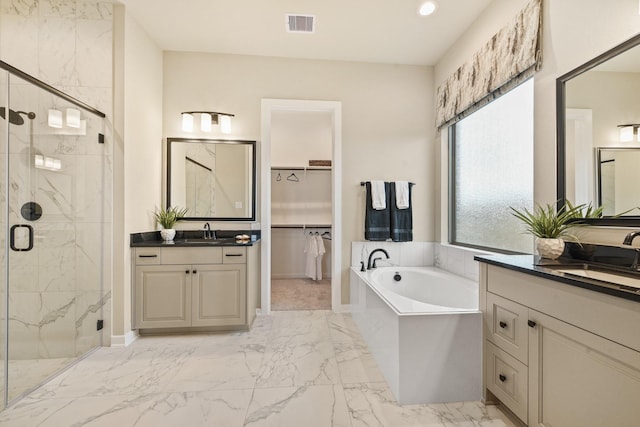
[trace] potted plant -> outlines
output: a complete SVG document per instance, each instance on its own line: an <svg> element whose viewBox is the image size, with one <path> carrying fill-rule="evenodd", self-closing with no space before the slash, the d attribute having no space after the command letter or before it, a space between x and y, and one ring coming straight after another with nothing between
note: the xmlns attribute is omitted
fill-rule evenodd
<svg viewBox="0 0 640 427"><path fill-rule="evenodd" d="M160 231L163 240L167 241L171 241L175 236L176 231L173 228L176 222L183 218L188 209L186 208L182 209L175 207L167 207L166 209L162 208L154 212L154 217L157 222L162 227Z"/></svg>
<svg viewBox="0 0 640 427"><path fill-rule="evenodd" d="M564 252L564 242L563 237L567 237L577 241L577 238L569 233L570 229L576 226L582 225L578 218L584 218L583 213L584 205L573 206L568 202L561 211L557 211L555 204L547 204L544 206L537 204L532 212L526 208L520 210L510 207L512 214L526 225L526 231L536 236L536 248L539 255L544 258L556 259Z"/></svg>

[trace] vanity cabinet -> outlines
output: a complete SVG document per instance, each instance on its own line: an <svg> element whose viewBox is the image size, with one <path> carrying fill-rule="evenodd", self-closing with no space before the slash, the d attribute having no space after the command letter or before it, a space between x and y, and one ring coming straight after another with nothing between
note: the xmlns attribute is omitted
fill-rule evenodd
<svg viewBox="0 0 640 427"><path fill-rule="evenodd" d="M484 379L485 401L499 400L527 425L539 427L640 426L640 333L640 303L580 288L514 271L497 266L481 263L480 277L481 291L481 305L484 309L484 330L485 342Z"/></svg>
<svg viewBox="0 0 640 427"><path fill-rule="evenodd" d="M169 248L146 247L136 248L132 251L135 260L134 299L134 328L145 330L161 329L166 331L175 328L190 328L196 330L207 328L215 330L236 329L248 329L254 318L259 296L257 278L259 267L257 261L258 251L254 245L250 247L183 247ZM247 277L252 278L249 284Z"/></svg>

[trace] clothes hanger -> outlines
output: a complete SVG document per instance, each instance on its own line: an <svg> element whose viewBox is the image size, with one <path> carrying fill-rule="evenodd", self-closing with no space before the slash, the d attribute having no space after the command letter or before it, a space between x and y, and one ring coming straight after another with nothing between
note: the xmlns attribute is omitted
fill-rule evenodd
<svg viewBox="0 0 640 427"><path fill-rule="evenodd" d="M296 176L294 172L292 172L287 178L288 181L297 182L299 182L299 178Z"/></svg>
<svg viewBox="0 0 640 427"><path fill-rule="evenodd" d="M281 181L282 179L281 173L279 171L276 178L276 181Z"/></svg>

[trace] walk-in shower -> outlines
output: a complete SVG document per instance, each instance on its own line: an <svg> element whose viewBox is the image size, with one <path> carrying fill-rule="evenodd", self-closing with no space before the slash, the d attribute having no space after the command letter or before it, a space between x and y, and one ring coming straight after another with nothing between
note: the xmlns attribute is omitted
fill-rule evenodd
<svg viewBox="0 0 640 427"><path fill-rule="evenodd" d="M110 231L107 198L109 180L105 178L109 160L104 137L104 114L0 60L0 340L2 344L0 348L0 409L24 395L101 344L103 323L103 308L110 295L104 289L106 257Z"/></svg>

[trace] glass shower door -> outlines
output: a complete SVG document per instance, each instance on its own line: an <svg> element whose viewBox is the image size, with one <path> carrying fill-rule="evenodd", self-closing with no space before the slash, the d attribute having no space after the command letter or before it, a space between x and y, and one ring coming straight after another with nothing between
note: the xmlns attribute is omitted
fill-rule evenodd
<svg viewBox="0 0 640 427"><path fill-rule="evenodd" d="M8 205L3 209L6 257L8 331L7 358L7 402L28 392L84 354L101 344L102 294L104 231L104 169L103 118L10 73L8 79L8 106L3 124L8 123L8 157L3 164L3 187Z"/></svg>

